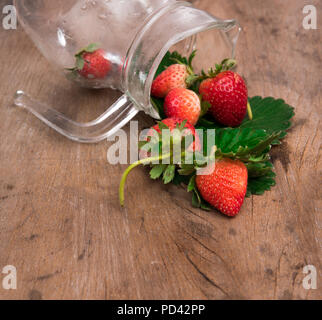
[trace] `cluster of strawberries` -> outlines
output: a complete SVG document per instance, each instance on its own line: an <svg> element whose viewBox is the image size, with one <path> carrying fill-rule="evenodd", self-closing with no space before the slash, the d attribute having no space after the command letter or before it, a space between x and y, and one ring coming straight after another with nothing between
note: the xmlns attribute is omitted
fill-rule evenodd
<svg viewBox="0 0 322 320"><path fill-rule="evenodd" d="M201 117L208 113L219 123L232 128L240 125L244 119L248 110L251 118L251 111L248 102L248 91L244 80L238 73L228 70L235 66L235 61L226 59L220 65L216 65L216 70L210 70L208 74L203 72L199 75L194 74L190 65L179 62L168 67L156 77L152 85L151 96L164 99L163 112L167 118L161 121L162 125L157 125L152 128L160 134L163 127L167 127L171 131L183 124L185 129L195 138L194 151L202 151L198 136L195 132L195 126ZM223 158L210 163L206 169L207 174L196 175L193 181L201 197L209 204L227 216L234 216L238 214L243 203L247 190L248 172L246 166L241 161ZM152 136L151 130L148 135Z"/></svg>
<svg viewBox="0 0 322 320"><path fill-rule="evenodd" d="M225 59L221 65L217 65L215 71L211 69L207 75L203 72L200 76L194 74L191 66L183 64L174 64L170 66L164 71L154 80L151 91L152 96L158 98L165 98L164 107L164 112L167 117L174 117L186 120L192 125L196 125L200 117L206 111L202 109L202 103L205 102L209 103L209 110L207 110L213 117L216 121L226 126L233 127L239 126L244 119L247 111L248 101L248 92L245 82L239 74L228 70L234 67L235 63L233 60ZM189 89L197 82L201 82L197 93Z"/></svg>

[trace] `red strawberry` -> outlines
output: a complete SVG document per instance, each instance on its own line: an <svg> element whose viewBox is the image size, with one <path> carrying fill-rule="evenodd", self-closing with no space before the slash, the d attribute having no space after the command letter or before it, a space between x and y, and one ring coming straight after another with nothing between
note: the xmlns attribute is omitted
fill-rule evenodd
<svg viewBox="0 0 322 320"><path fill-rule="evenodd" d="M186 80L189 75L188 70L186 65L180 64L175 64L170 66L164 71L159 75L157 77L153 82L151 91L151 95L157 98L165 98L170 91L175 88L187 88Z"/></svg>
<svg viewBox="0 0 322 320"><path fill-rule="evenodd" d="M79 74L86 78L91 79L101 79L105 78L111 69L111 63L105 56L106 54L104 50L100 49L97 50L93 52L85 52L81 54L81 58L83 59L84 63L82 70L78 70Z"/></svg>
<svg viewBox="0 0 322 320"><path fill-rule="evenodd" d="M201 95L203 100L208 102L212 105L209 110L210 114L220 123L231 127L239 126L242 122L247 112L248 92L245 82L241 76L231 71L223 71L213 78L207 79L202 82L200 86L199 92Z"/></svg>
<svg viewBox="0 0 322 320"><path fill-rule="evenodd" d="M201 106L200 99L196 93L190 90L183 88L177 88L172 90L171 90L165 99L164 106L164 111L167 117L173 117L188 121L190 124L194 125L198 122L201 112Z"/></svg>
<svg viewBox="0 0 322 320"><path fill-rule="evenodd" d="M184 127L188 130L185 130L183 135L185 136L191 134L194 136L195 140L193 144L193 146L188 147L188 151L201 151L201 145L199 137L195 130L194 126L193 126L188 122L187 121ZM168 127L170 131L174 130L178 124L180 125L183 121L183 120L176 118L168 118L161 121L163 123ZM149 130L148 135L147 133L147 138L153 136L154 132L154 130L158 132L159 133L161 133L161 131L158 124L157 124Z"/></svg>
<svg viewBox="0 0 322 320"><path fill-rule="evenodd" d="M207 168L209 171L209 175L198 175L196 178L197 187L204 200L205 200L214 207L226 215L231 217L236 216L239 212L243 203L247 191L248 171L244 164L238 160L222 159L212 164Z"/></svg>

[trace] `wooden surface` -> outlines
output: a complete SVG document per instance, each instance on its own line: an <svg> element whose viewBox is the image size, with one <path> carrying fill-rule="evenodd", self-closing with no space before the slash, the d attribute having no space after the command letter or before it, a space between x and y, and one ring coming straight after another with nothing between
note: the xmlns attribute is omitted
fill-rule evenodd
<svg viewBox="0 0 322 320"><path fill-rule="evenodd" d="M95 145L83 145L72 142L59 135L28 113L12 106L14 90L22 89L44 100L54 103L69 116L79 110L78 120L90 120L104 110L104 106L115 99L119 94L111 91L92 92L75 88L52 70L19 26L18 31L0 31L1 48L0 103L0 270L8 264L17 267L18 290L5 291L0 285L0 298L13 299L276 299L322 299L322 279L319 273L318 290L305 290L302 285L303 266L312 264L321 272L322 223L320 130L322 53L321 48L321 18L317 30L304 30L302 26L303 15L302 10L307 1L201 0L196 2L197 6L223 18L237 18L244 28L238 47L239 72L247 78L250 95L274 96L282 98L295 107L296 115L293 128L281 147L274 149L273 158L277 175L277 186L263 196L255 196L246 200L240 215L232 220L214 212L207 213L190 207L190 196L177 187L166 187L157 182L150 181L146 170L140 167L129 177L127 188L127 209L121 210L118 203L118 183L125 166L110 166L106 160L106 152L111 143L105 142ZM141 113L136 118L144 128L153 121ZM322 17L321 2L312 0L318 10L318 18Z"/></svg>

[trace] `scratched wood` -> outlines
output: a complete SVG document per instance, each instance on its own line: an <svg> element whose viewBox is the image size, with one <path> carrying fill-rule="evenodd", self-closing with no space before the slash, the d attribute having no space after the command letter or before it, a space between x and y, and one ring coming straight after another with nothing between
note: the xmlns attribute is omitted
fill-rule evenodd
<svg viewBox="0 0 322 320"><path fill-rule="evenodd" d="M150 182L146 169L140 168L130 175L127 186L127 209L121 210L118 203L118 183L125 166L110 166L106 160L106 152L111 143L105 142L95 145L83 145L72 142L57 134L28 113L12 106L12 98L15 90L22 89L56 105L67 114L79 120L89 120L100 114L106 105L115 100L119 93L111 91L89 91L76 88L52 70L19 26L17 31L1 31L0 114L0 269L9 264L17 268L17 290L6 291L0 286L0 299L322 299L321 275L318 276L318 290L305 290L302 285L304 265L314 265L321 272L322 223L320 130L322 53L321 48L321 26L316 30L304 30L302 26L304 1L201 0L195 1L197 6L223 18L237 17L244 29L238 48L239 72L247 78L250 95L282 97L297 110L293 128L281 147L273 149L273 158L277 175L277 186L263 196L255 196L246 200L240 215L234 219L227 218L216 212L204 212L191 207L189 195L179 188L162 186L159 182ZM143 128L153 121L141 113L136 119ZM318 8L318 15L322 16L320 3L316 0L310 0ZM7 1L0 0L1 8Z"/></svg>

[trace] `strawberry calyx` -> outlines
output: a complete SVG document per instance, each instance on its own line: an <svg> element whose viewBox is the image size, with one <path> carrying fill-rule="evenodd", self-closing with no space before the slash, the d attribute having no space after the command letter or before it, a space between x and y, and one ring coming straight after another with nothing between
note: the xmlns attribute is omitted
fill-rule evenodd
<svg viewBox="0 0 322 320"><path fill-rule="evenodd" d="M210 68L207 73L203 70L202 70L200 75L194 75L187 79L187 81L189 81L190 86L194 85L196 82L200 82L207 79L212 78L214 78L222 72L231 70L235 68L237 64L237 60L225 58L220 64L216 64L214 68Z"/></svg>
<svg viewBox="0 0 322 320"><path fill-rule="evenodd" d="M189 57L189 58L184 61L182 59L174 58L176 57L171 57L170 59L178 64L185 65L187 67L187 71L189 74L190 75L195 75L194 72L193 68L192 63L196 55L197 51L198 50L194 50Z"/></svg>
<svg viewBox="0 0 322 320"><path fill-rule="evenodd" d="M226 58L219 64L215 64L215 69L211 68L208 70L208 74L206 74L203 70L202 72L202 76L204 76L204 79L210 78L214 78L215 77L222 72L227 71L229 71L233 69L237 66L237 61L233 59L230 59Z"/></svg>
<svg viewBox="0 0 322 320"><path fill-rule="evenodd" d="M204 157L202 153L196 149L196 138L190 128L186 126L188 121L182 121L181 123L177 123L174 129L170 128L164 122L158 122L157 130L153 128L149 131L146 140L139 143L140 152L142 152L148 156L135 162L127 168L122 177L119 189L119 198L121 206L124 206L124 191L127 178L130 172L135 168L141 165L151 165L150 177L155 180L162 177L165 185L172 182L176 174L177 166L179 167L180 174L183 175L194 173L198 167L205 166L209 162L208 157Z"/></svg>

